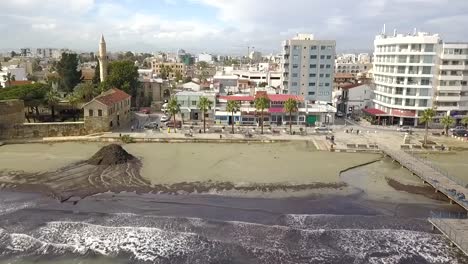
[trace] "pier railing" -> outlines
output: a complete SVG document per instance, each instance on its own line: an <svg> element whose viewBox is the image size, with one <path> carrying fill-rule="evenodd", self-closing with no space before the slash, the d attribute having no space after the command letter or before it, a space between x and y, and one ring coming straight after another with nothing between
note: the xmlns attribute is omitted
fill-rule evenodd
<svg viewBox="0 0 468 264"><path fill-rule="evenodd" d="M468 218L466 213L451 213L443 212L445 213L437 212L431 212L429 220L431 223L443 233L456 245L463 251L468 255L468 239L465 234L461 233L459 228L456 227L456 222L450 220L458 220L462 221Z"/></svg>
<svg viewBox="0 0 468 264"><path fill-rule="evenodd" d="M460 185L465 187L468 188L468 181L465 181L456 177L452 176L445 170L441 168L433 162L424 158L420 156L416 153L412 151L404 151L407 153L411 155L416 159L421 162L425 164L438 172L448 178Z"/></svg>

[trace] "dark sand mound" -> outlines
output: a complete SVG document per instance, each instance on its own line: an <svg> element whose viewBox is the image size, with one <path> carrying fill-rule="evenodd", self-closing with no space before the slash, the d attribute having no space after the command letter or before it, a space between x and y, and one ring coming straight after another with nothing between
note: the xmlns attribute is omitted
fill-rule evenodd
<svg viewBox="0 0 468 264"><path fill-rule="evenodd" d="M95 165L112 165L123 164L135 159L135 157L122 148L122 146L116 144L112 144L103 147L97 152L89 159L87 161L88 164Z"/></svg>

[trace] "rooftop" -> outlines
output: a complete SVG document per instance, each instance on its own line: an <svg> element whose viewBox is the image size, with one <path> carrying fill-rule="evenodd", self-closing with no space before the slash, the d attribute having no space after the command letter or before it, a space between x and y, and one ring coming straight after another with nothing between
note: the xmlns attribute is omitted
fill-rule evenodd
<svg viewBox="0 0 468 264"><path fill-rule="evenodd" d="M115 88L111 88L111 89L98 96L93 99L94 100L98 101L108 106L110 106L115 103L122 101L131 97L130 95L119 89Z"/></svg>

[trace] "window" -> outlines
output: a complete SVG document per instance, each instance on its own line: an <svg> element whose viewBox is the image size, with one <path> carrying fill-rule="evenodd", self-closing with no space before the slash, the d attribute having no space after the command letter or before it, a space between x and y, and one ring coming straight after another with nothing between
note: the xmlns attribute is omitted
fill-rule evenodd
<svg viewBox="0 0 468 264"><path fill-rule="evenodd" d="M191 105L194 106L198 105L197 104L197 101L191 101Z"/></svg>
<svg viewBox="0 0 468 264"><path fill-rule="evenodd" d="M92 118L93 114L93 110L91 109L89 109L89 116L91 116Z"/></svg>
<svg viewBox="0 0 468 264"><path fill-rule="evenodd" d="M315 73L311 73L310 72L309 77L316 77L316 74Z"/></svg>
<svg viewBox="0 0 468 264"><path fill-rule="evenodd" d="M292 77L298 77L298 74L296 73L292 73Z"/></svg>
<svg viewBox="0 0 468 264"><path fill-rule="evenodd" d="M311 50L316 50L317 48L317 46L313 45L315 46L311 46Z"/></svg>
<svg viewBox="0 0 468 264"><path fill-rule="evenodd" d="M328 78L332 76L329 74L325 74L325 78L326 77Z"/></svg>
<svg viewBox="0 0 468 264"><path fill-rule="evenodd" d="M331 67L330 63L329 65L328 63L326 66L327 69L330 69Z"/></svg>
<svg viewBox="0 0 468 264"><path fill-rule="evenodd" d="M330 59L331 59L331 55L329 55L325 58Z"/></svg>
<svg viewBox="0 0 468 264"><path fill-rule="evenodd" d="M325 86L328 87L330 86L330 83L325 83Z"/></svg>
<svg viewBox="0 0 468 264"><path fill-rule="evenodd" d="M310 68L316 68L316 64L310 64Z"/></svg>
<svg viewBox="0 0 468 264"><path fill-rule="evenodd" d="M321 46L321 48L320 46L321 50L325 50L326 48L326 46Z"/></svg>
<svg viewBox="0 0 468 264"><path fill-rule="evenodd" d="M320 78L324 77L324 74L319 74L319 77L322 77Z"/></svg>
<svg viewBox="0 0 468 264"><path fill-rule="evenodd" d="M292 82L292 86L297 86L297 82Z"/></svg>
<svg viewBox="0 0 468 264"><path fill-rule="evenodd" d="M323 87L324 84L323 83L319 83L319 87Z"/></svg>
<svg viewBox="0 0 468 264"><path fill-rule="evenodd" d="M464 86L468 85L467 84L467 81L461 81L461 85Z"/></svg>
<svg viewBox="0 0 468 264"><path fill-rule="evenodd" d="M323 64L321 64L320 67L320 69L324 69L325 65Z"/></svg>
<svg viewBox="0 0 468 264"><path fill-rule="evenodd" d="M310 82L309 85L311 87L315 86L317 84L314 82Z"/></svg>
<svg viewBox="0 0 468 264"><path fill-rule="evenodd" d="M298 50L299 48L299 46L295 45L293 46L293 50Z"/></svg>
<svg viewBox="0 0 468 264"><path fill-rule="evenodd" d="M299 58L299 56L297 55L293 55L293 60L298 60Z"/></svg>
<svg viewBox="0 0 468 264"><path fill-rule="evenodd" d="M315 92L314 91L310 91L309 90L308 95L315 95Z"/></svg>
<svg viewBox="0 0 468 264"><path fill-rule="evenodd" d="M321 55L320 58L321 59L325 59L325 55Z"/></svg>
<svg viewBox="0 0 468 264"><path fill-rule="evenodd" d="M312 55L311 54L310 59L317 59L317 55Z"/></svg>
<svg viewBox="0 0 468 264"><path fill-rule="evenodd" d="M102 110L100 109L98 109L98 116L102 116Z"/></svg>
<svg viewBox="0 0 468 264"><path fill-rule="evenodd" d="M298 64L293 64L293 69L294 69L298 68Z"/></svg>

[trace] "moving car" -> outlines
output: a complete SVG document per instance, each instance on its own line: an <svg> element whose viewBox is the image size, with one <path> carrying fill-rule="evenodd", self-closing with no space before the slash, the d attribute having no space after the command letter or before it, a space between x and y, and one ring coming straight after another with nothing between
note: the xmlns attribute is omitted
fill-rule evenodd
<svg viewBox="0 0 468 264"><path fill-rule="evenodd" d="M453 132L457 130L465 130L465 127L461 126L457 126L455 127L450 129L451 132Z"/></svg>
<svg viewBox="0 0 468 264"><path fill-rule="evenodd" d="M161 122L166 122L170 120L170 116L166 115L162 115L160 119Z"/></svg>
<svg viewBox="0 0 468 264"><path fill-rule="evenodd" d="M165 125L170 128L174 128L174 121L168 121ZM180 121L176 121L176 128L181 128L182 126L182 122Z"/></svg>
<svg viewBox="0 0 468 264"><path fill-rule="evenodd" d="M412 133L411 127L409 126L403 126L397 129L399 130L397 131L407 133Z"/></svg>
<svg viewBox="0 0 468 264"><path fill-rule="evenodd" d="M467 137L468 135L468 130L462 129L458 129L460 130L454 130L453 135L456 136L463 137Z"/></svg>
<svg viewBox="0 0 468 264"><path fill-rule="evenodd" d="M321 127L316 127L315 130L316 133L330 133L333 131L329 128L324 126L319 126Z"/></svg>
<svg viewBox="0 0 468 264"><path fill-rule="evenodd" d="M145 130L146 129L155 129L159 128L159 124L156 122L151 122L144 125Z"/></svg>
<svg viewBox="0 0 468 264"><path fill-rule="evenodd" d="M343 117L344 115L344 113L340 111L337 111L336 114L337 117Z"/></svg>

